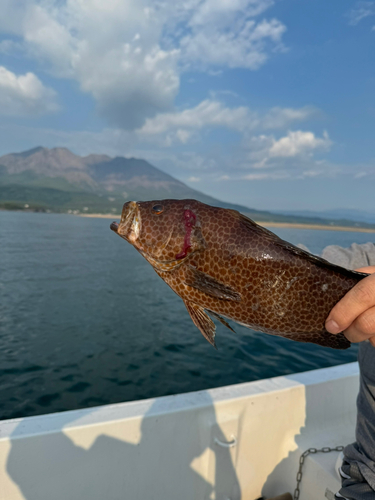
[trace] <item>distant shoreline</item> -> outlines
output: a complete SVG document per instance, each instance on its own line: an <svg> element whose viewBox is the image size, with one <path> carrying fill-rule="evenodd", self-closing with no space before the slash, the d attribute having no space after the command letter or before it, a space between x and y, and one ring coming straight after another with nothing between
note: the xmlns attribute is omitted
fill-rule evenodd
<svg viewBox="0 0 375 500"><path fill-rule="evenodd" d="M320 230L341 231L354 232L375 233L375 229L347 226L337 226L317 224L287 223L289 222L276 222L254 221L259 225L265 227L285 228L308 229ZM78 216L85 217L117 219L121 218L121 214L77 214Z"/></svg>
<svg viewBox="0 0 375 500"><path fill-rule="evenodd" d="M347 226L339 226L311 224L292 223L272 222L264 222L254 221L258 224L265 227L279 227L303 229L311 229L322 230L339 231L358 232L371 233L375 233L375 229Z"/></svg>

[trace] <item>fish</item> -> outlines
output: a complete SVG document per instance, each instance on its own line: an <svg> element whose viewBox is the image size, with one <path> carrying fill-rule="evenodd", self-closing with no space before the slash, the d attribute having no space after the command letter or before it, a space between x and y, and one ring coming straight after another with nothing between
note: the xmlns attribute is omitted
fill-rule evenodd
<svg viewBox="0 0 375 500"><path fill-rule="evenodd" d="M227 320L232 320L253 330L300 342L306 342L337 349L347 349L351 344L343 333L333 335L325 329L325 321L334 305L367 274L349 270L329 262L289 243L237 211L208 205L193 199L179 200L168 199L142 202L130 201L124 204L120 222L112 222L110 228L129 243L149 262L156 272L183 301L193 322L209 343L216 348L214 318L234 332Z"/></svg>

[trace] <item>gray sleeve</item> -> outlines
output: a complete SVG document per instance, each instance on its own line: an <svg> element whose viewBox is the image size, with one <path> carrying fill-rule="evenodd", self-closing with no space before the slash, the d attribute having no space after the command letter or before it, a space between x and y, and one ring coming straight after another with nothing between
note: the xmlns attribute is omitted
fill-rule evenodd
<svg viewBox="0 0 375 500"><path fill-rule="evenodd" d="M345 248L335 245L328 246L322 251L321 257L330 262L339 265L348 269L354 269L362 267L375 265L375 244L369 241L368 243L362 244L353 243L349 248Z"/></svg>
<svg viewBox="0 0 375 500"><path fill-rule="evenodd" d="M342 478L341 498L353 500L371 500L375 498L375 368L375 348L368 342L361 342L359 350L360 382L360 389L357 401L357 413L356 442L345 447L344 454L344 461L340 471ZM375 244L370 242L362 245L354 243L348 248L344 248L334 245L326 247L322 252L321 257L333 263L349 269L375 265Z"/></svg>
<svg viewBox="0 0 375 500"><path fill-rule="evenodd" d="M374 368L375 364L375 348L368 342L360 342L358 359L360 368L360 389L357 401L357 411L356 442L345 447L344 454L344 461L340 473L342 477L342 487L340 490L341 497L352 500L373 500L375 497L375 372Z"/></svg>

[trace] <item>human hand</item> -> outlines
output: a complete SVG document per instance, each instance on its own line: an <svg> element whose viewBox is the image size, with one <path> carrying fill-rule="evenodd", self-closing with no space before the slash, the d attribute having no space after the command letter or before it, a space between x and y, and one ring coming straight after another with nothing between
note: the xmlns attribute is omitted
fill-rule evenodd
<svg viewBox="0 0 375 500"><path fill-rule="evenodd" d="M333 307L326 321L325 326L328 332L335 334L343 332L349 341L356 343L369 339L369 341L375 348L375 266L370 266L356 269L356 271L371 274L359 282Z"/></svg>

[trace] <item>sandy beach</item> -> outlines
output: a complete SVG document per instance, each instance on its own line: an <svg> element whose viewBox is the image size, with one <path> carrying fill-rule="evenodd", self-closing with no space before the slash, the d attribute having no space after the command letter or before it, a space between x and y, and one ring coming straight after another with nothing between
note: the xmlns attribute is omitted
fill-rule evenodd
<svg viewBox="0 0 375 500"><path fill-rule="evenodd" d="M375 233L375 229L367 228L344 226L322 225L294 223L274 222L254 221L258 224L265 227L272 227L306 229L337 231L359 232L370 233ZM80 216L85 217L89 217L114 219L120 219L122 215L118 214L96 214L77 214Z"/></svg>
<svg viewBox="0 0 375 500"><path fill-rule="evenodd" d="M320 230L339 231L358 232L371 233L375 233L375 229L367 228L356 227L346 226L340 226L311 224L289 223L267 222L268 223L256 221L254 221L258 224L265 227L283 227L287 228L310 229Z"/></svg>

